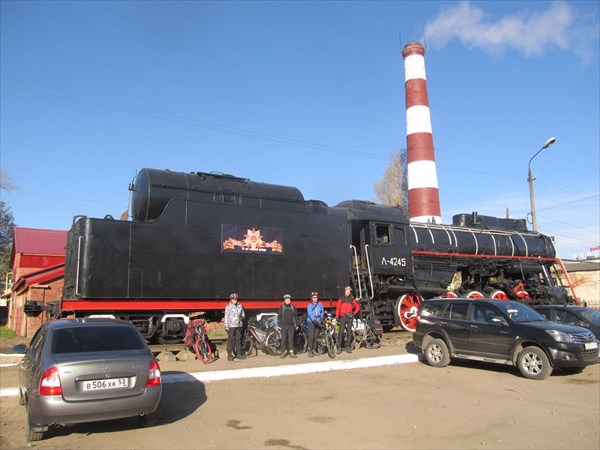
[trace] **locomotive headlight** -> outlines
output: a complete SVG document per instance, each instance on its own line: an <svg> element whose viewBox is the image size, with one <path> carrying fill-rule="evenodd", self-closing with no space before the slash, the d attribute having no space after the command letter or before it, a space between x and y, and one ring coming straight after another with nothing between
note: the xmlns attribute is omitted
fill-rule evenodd
<svg viewBox="0 0 600 450"><path fill-rule="evenodd" d="M568 334L561 331L555 330L545 330L552 338L558 342L572 343L574 342L571 336Z"/></svg>

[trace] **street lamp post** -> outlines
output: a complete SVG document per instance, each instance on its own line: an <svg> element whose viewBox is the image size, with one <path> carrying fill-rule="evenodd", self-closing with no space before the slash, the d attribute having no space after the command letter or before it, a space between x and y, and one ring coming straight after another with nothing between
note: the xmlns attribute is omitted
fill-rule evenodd
<svg viewBox="0 0 600 450"><path fill-rule="evenodd" d="M528 165L528 179L530 195L531 213L532 217L533 229L534 233L538 231L537 222L537 218L535 206L534 194L533 181L534 179L532 175L531 168L531 162L541 151L555 143L556 139L555 137L551 137L544 143L543 147L538 150L531 158Z"/></svg>

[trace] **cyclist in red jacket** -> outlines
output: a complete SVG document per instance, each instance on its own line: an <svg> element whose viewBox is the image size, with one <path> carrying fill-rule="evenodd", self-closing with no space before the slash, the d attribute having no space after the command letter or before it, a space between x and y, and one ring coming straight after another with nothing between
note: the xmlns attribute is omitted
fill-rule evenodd
<svg viewBox="0 0 600 450"><path fill-rule="evenodd" d="M341 353L343 348L348 353L352 353L352 344L353 340L352 333L352 326L355 315L360 311L360 307L357 301L352 294L352 289L347 285L344 290L344 296L338 299L336 310L336 317L339 322L339 330L337 342L337 354Z"/></svg>

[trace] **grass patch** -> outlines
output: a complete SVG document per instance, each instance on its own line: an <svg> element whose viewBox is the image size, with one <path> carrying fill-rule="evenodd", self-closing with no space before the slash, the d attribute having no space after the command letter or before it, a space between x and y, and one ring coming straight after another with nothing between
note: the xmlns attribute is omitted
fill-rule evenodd
<svg viewBox="0 0 600 450"><path fill-rule="evenodd" d="M3 325L5 326L0 326L0 339L9 339L16 338L19 336L11 329L7 327L9 326Z"/></svg>

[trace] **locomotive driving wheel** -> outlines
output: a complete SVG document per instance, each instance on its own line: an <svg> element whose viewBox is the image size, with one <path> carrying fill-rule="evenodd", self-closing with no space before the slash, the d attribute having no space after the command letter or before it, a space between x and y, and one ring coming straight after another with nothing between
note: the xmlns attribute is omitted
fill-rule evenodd
<svg viewBox="0 0 600 450"><path fill-rule="evenodd" d="M418 319L418 311L423 299L419 295L405 294L397 300L396 308L396 312L401 325L406 331L413 332L415 331Z"/></svg>
<svg viewBox="0 0 600 450"><path fill-rule="evenodd" d="M496 290L489 296L493 299L503 300L507 300L509 299L507 295L504 291L500 290Z"/></svg>
<svg viewBox="0 0 600 450"><path fill-rule="evenodd" d="M472 299L480 299L484 298L484 296L481 292L477 291L471 291L467 294L467 298Z"/></svg>

